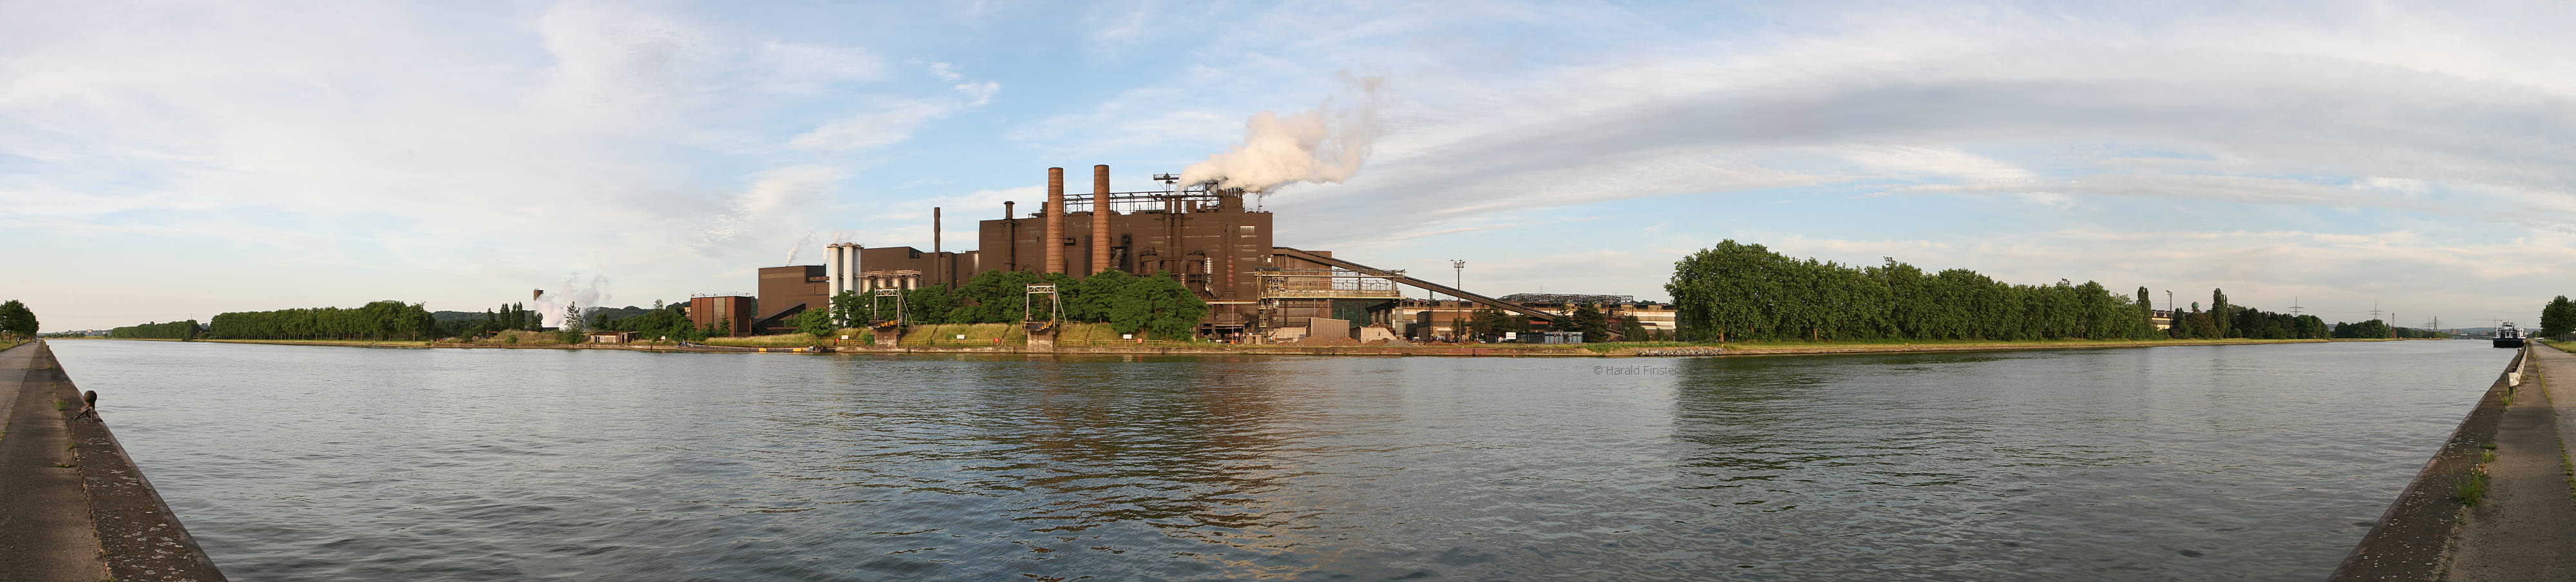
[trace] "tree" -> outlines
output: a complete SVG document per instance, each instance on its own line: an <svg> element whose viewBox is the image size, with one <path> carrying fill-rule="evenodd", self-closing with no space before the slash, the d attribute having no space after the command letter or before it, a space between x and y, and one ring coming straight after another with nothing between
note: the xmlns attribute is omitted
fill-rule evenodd
<svg viewBox="0 0 2576 582"><path fill-rule="evenodd" d="M2541 313L2539 335L2543 337L2556 337L2563 334L2576 333L2576 302L2571 302L2567 296L2561 295L2548 302Z"/></svg>
<svg viewBox="0 0 2576 582"><path fill-rule="evenodd" d="M1618 325L1625 341L1648 341L1653 339L1650 331L1636 315L1628 315L1620 318Z"/></svg>
<svg viewBox="0 0 2576 582"><path fill-rule="evenodd" d="M2212 306L2210 311L2217 331L2216 337L2220 338L2233 337L2241 337L2237 334L2232 321L2232 311L2223 290L2214 288L2212 294Z"/></svg>
<svg viewBox="0 0 2576 582"><path fill-rule="evenodd" d="M1134 277L1118 287L1118 293L1109 299L1106 316L1110 324L1121 333L1133 333L1142 329L1158 339L1177 339L1194 337L1197 326L1207 311L1207 304L1169 273L1158 272L1152 276ZM1091 276L1097 278L1119 271L1105 271Z"/></svg>
<svg viewBox="0 0 2576 582"><path fill-rule="evenodd" d="M1607 316L1593 305L1586 304L1578 307L1568 317L1573 329L1561 329L1557 331L1580 331L1586 343L1608 341L1609 329Z"/></svg>
<svg viewBox="0 0 2576 582"><path fill-rule="evenodd" d="M584 343L585 338L581 311L577 303L568 303L558 334L562 342L568 344Z"/></svg>
<svg viewBox="0 0 2576 582"><path fill-rule="evenodd" d="M844 290L829 299L828 314L835 326L853 327L864 323L865 302L855 290Z"/></svg>
<svg viewBox="0 0 2576 582"><path fill-rule="evenodd" d="M814 307L809 307L792 318L792 322L798 331L804 333L812 335L818 339L828 339L837 328L829 309Z"/></svg>
<svg viewBox="0 0 2576 582"><path fill-rule="evenodd" d="M38 319L26 305L17 299L0 302L0 333L22 338L33 337L39 328Z"/></svg>

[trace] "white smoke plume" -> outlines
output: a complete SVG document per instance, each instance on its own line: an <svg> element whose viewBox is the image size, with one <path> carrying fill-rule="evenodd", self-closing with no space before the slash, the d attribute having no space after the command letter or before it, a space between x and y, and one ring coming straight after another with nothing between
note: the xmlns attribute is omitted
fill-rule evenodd
<svg viewBox="0 0 2576 582"><path fill-rule="evenodd" d="M565 317L564 309L569 305L579 305L585 315L594 310L604 307L603 303L609 300L608 288L609 280L601 275L593 274L587 283L581 281L581 274L576 272L570 275L564 283L555 290L550 290L534 299L528 308L541 315L541 325L549 327L561 327Z"/></svg>
<svg viewBox="0 0 2576 582"><path fill-rule="evenodd" d="M781 265L795 265L798 257L803 249L811 245L817 233L810 230L797 240L792 247L786 261Z"/></svg>
<svg viewBox="0 0 2576 582"><path fill-rule="evenodd" d="M1263 194L1292 183L1342 183L1360 171L1379 130L1377 92L1384 83L1384 77L1357 78L1345 75L1342 80L1351 83L1358 94L1348 108L1337 108L1334 98L1329 98L1312 110L1281 117L1270 111L1260 112L1247 121L1248 131L1243 143L1184 169L1181 176L1183 184L1213 183L1220 188L1236 188Z"/></svg>

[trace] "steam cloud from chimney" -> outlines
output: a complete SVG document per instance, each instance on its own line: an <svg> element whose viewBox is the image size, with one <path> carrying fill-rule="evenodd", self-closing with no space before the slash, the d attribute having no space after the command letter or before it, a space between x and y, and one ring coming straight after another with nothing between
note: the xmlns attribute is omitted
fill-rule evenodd
<svg viewBox="0 0 2576 582"><path fill-rule="evenodd" d="M530 309L541 315L541 326L562 327L565 317L564 311L568 304L579 304L585 316L592 311L605 307L603 303L609 300L609 278L594 273L585 284L582 280L581 273L576 272L571 274L556 291L546 292L531 300Z"/></svg>
<svg viewBox="0 0 2576 582"><path fill-rule="evenodd" d="M1213 184L1219 188L1239 188L1249 192L1266 193L1292 183L1342 183L1359 172L1379 132L1377 93L1384 83L1384 77L1355 78L1346 74L1341 78L1359 91L1356 99L1348 108L1338 108L1332 97L1310 110L1283 117L1267 110L1247 120L1247 135L1242 143L1182 170L1182 184Z"/></svg>

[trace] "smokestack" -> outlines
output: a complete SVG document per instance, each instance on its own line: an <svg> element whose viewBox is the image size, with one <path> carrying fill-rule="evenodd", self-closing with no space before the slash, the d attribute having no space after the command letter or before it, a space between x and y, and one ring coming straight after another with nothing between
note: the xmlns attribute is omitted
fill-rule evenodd
<svg viewBox="0 0 2576 582"><path fill-rule="evenodd" d="M941 229L942 211L940 207L933 207L933 216L934 253L942 251L942 233Z"/></svg>
<svg viewBox="0 0 2576 582"><path fill-rule="evenodd" d="M1017 217L1015 211L1015 201L1005 201L1005 226L1008 243L1004 258L1004 270L1017 272Z"/></svg>
<svg viewBox="0 0 2576 582"><path fill-rule="evenodd" d="M1049 167L1048 172L1048 200L1045 210L1044 264L1046 273L1062 274L1066 272L1064 244L1065 236L1063 167Z"/></svg>
<svg viewBox="0 0 2576 582"><path fill-rule="evenodd" d="M1096 273L1113 269L1110 263L1110 217L1112 213L1109 206L1110 190L1109 165L1094 165L1094 186L1092 224L1091 259L1091 272Z"/></svg>

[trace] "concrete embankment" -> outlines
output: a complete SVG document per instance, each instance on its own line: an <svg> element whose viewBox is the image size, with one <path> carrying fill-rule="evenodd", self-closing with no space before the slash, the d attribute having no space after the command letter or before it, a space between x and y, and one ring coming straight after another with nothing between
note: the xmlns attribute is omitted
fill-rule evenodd
<svg viewBox="0 0 2576 582"><path fill-rule="evenodd" d="M2548 433L2554 441L2555 419L2548 400L2535 389L2517 402L2516 372L2532 354L2524 349L2498 375L2471 410L2350 555L2333 573L2330 580L2439 580L2456 567L2453 558L2463 553L2456 549L2473 527L2483 528L2499 512L2517 511L2506 503L2551 502L2543 496L2531 496L2527 459L2514 459L2516 492L2483 500L2485 510L2474 515L2460 497L2481 472L2506 466L2487 463L2485 445L2497 442L2501 461L2503 455L2546 455L2548 477L2557 477L2558 448L2553 441L2544 446L2528 442L2535 431ZM2515 442L2498 444L2499 430L2512 430ZM2562 480L2554 502L2569 502ZM2481 480L2488 488L2502 483L2490 473ZM2486 518L2474 527L2470 521ZM2518 450L2500 450L2509 445Z"/></svg>
<svg viewBox="0 0 2576 582"><path fill-rule="evenodd" d="M164 581L220 581L225 579L175 517L102 421L78 418L81 393L41 341L0 352L0 414L9 422L5 433L0 433L0 582L77 580ZM114 395L102 396L103 410L114 410Z"/></svg>

